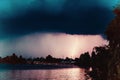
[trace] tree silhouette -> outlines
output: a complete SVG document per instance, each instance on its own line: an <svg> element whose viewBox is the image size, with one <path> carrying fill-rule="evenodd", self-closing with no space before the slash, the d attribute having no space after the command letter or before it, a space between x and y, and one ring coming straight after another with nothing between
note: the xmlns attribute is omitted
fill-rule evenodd
<svg viewBox="0 0 120 80"><path fill-rule="evenodd" d="M11 56L7 56L1 59L1 63L14 64L26 64L26 59L21 56L18 57L14 52Z"/></svg>
<svg viewBox="0 0 120 80"><path fill-rule="evenodd" d="M115 19L113 19L111 23L109 25L106 31L107 38L109 41L109 45L110 49L109 47L110 53L112 56L112 57L109 62L108 66L109 70L108 74L109 80L120 80L120 34L119 36L120 32L120 9L118 8L117 7L114 11L114 12L116 15Z"/></svg>
<svg viewBox="0 0 120 80"><path fill-rule="evenodd" d="M103 80L107 80L108 66L107 65L109 61L110 57L111 59L109 52L109 47L107 46L101 46L99 47L95 47L93 53L92 51L91 64L92 69L93 67L93 72L92 77L93 75L94 80L99 80L97 79Z"/></svg>
<svg viewBox="0 0 120 80"><path fill-rule="evenodd" d="M46 62L51 63L55 62L54 61L53 57L51 55L47 55L49 56L46 56Z"/></svg>
<svg viewBox="0 0 120 80"><path fill-rule="evenodd" d="M81 54L79 58L75 58L75 65L79 65L77 66L88 69L90 67L91 63L91 59L89 53L90 52L86 52L83 54Z"/></svg>

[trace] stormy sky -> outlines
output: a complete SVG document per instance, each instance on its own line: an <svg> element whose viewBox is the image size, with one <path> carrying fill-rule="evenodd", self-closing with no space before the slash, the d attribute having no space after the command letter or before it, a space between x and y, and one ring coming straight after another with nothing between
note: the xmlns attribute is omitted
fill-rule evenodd
<svg viewBox="0 0 120 80"><path fill-rule="evenodd" d="M52 54L58 57L65 56L75 56L85 51L89 51L95 46L100 45L107 44L106 40L103 38L102 34L104 34L104 32L107 26L114 17L113 8L117 3L117 0L11 0L0 0L0 56L4 56L13 53L22 54L25 56L44 56L48 54ZM82 45L84 41L84 45L82 47ZM62 54L67 54L65 55Z"/></svg>

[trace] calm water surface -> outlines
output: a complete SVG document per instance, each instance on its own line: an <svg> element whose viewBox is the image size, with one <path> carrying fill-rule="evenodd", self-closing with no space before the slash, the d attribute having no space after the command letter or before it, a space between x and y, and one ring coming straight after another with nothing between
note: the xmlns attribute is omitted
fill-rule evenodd
<svg viewBox="0 0 120 80"><path fill-rule="evenodd" d="M91 80L86 78L88 77L85 76L85 71L84 69L76 68L67 68L65 69L56 69L42 70L0 70L0 80Z"/></svg>

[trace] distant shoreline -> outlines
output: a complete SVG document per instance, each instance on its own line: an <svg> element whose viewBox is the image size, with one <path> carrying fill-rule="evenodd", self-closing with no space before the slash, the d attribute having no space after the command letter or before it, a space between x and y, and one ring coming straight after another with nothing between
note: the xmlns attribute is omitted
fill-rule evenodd
<svg viewBox="0 0 120 80"><path fill-rule="evenodd" d="M54 65L50 64L52 65L48 64L0 64L0 69L11 70L26 70L39 69L57 69L70 68L79 68L77 66L73 65L58 65L60 64L56 65Z"/></svg>

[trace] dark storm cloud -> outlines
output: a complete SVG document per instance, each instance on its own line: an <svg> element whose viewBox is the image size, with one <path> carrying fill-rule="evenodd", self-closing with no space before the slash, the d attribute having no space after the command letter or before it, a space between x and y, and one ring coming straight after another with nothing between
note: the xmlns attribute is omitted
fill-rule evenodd
<svg viewBox="0 0 120 80"><path fill-rule="evenodd" d="M113 18L113 14L111 10L105 7L99 6L101 5L96 4L98 2L94 1L94 0L92 1L96 3L95 4L91 1L88 1L92 3L87 3L85 4L85 1L75 0L76 1L70 0L64 0L64 4L60 4L63 6L57 6L57 7L54 5L59 3L56 3L52 0L49 2L49 0L45 0L41 7L38 6L37 8L32 7L25 10L24 9L24 13L20 14L18 13L14 14L14 16L7 18L3 20L2 21L3 25L4 23L4 27L3 29L6 34L13 35L22 35L37 32L63 32L73 34L100 34L104 33L104 31L107 25L111 20ZM45 4L45 1L49 3L49 4L50 5ZM55 0L58 1L60 0ZM82 4L83 2L84 4ZM45 6L46 5L48 6Z"/></svg>
<svg viewBox="0 0 120 80"><path fill-rule="evenodd" d="M51 14L44 13L37 11L28 11L26 14L11 18L4 21L5 24L7 24L5 28L5 31L10 34L21 34L34 32L39 31L57 31L69 33L86 34L98 34L103 33L106 26L107 26L106 23L110 23L109 22L111 18L112 14L108 14L111 12L109 10L105 10L100 8L95 8L91 9L87 11L83 12L79 12L79 14L78 15L70 16L64 13L64 12L60 14L55 15Z"/></svg>

